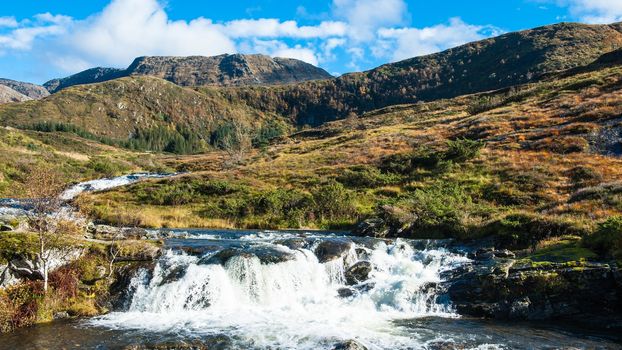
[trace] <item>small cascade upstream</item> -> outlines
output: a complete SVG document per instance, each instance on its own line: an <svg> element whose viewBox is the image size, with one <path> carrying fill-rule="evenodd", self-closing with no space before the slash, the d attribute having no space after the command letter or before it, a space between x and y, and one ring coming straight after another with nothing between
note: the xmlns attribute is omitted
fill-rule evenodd
<svg viewBox="0 0 622 350"><path fill-rule="evenodd" d="M238 239L221 241L223 246L213 248L218 239L208 241L211 250L202 254L190 255L173 248L162 256L152 271L143 270L133 278L130 288L133 292L126 311L113 313L95 320L91 324L116 329L142 329L151 331L198 335L224 334L237 340L240 347L329 349L338 341L356 339L369 348L413 348L413 336L401 331L392 321L430 316L455 317L450 304L437 294L437 284L442 281L441 274L469 261L465 257L442 248L416 249L406 240L389 243L380 240L355 244L348 238L306 238L297 246L271 238L246 236ZM372 269L352 283L352 266L362 261Z"/></svg>

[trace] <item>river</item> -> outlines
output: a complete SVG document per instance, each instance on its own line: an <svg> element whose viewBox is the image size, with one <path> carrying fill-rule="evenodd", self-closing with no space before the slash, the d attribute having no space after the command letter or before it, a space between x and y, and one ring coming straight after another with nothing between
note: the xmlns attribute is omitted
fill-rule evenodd
<svg viewBox="0 0 622 350"><path fill-rule="evenodd" d="M337 343L353 339L370 349L495 349L620 348L614 340L564 327L554 328L551 324L511 323L465 318L455 313L448 298L443 295L443 283L452 270L470 262L463 249L441 241L383 240L355 237L343 233L288 231L234 231L188 230L167 241L167 251L152 268L139 271L131 282L127 300L121 308L104 316L70 322L61 322L21 330L12 334L0 336L0 349L121 349L133 344L191 343L200 342L210 345L209 349L333 349ZM347 269L363 260L371 269L367 275L355 281Z"/></svg>

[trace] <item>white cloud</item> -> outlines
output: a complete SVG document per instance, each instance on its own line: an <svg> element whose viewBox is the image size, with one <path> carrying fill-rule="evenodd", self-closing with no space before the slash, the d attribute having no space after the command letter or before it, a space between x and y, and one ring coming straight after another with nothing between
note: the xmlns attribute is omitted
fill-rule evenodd
<svg viewBox="0 0 622 350"><path fill-rule="evenodd" d="M389 27L404 24L408 16L407 5L403 0L333 0L333 11L336 16L340 18L344 18L348 24L348 33L351 39L356 42L360 42L373 40L378 29L382 27Z"/></svg>
<svg viewBox="0 0 622 350"><path fill-rule="evenodd" d="M243 19L241 20L235 20L228 22L222 26L223 31L233 38L266 37L282 37L306 39L313 38L324 38L334 36L341 36L345 35L347 28L346 24L342 22L332 21L325 21L316 26L298 26L297 21L286 21L282 22L277 19L259 19L253 20Z"/></svg>
<svg viewBox="0 0 622 350"><path fill-rule="evenodd" d="M392 60L399 60L411 57L424 55L440 51L469 42L479 40L492 35L497 35L501 33L500 29L490 26L471 25L464 22L459 18L451 18L448 24L441 24L429 27L419 28L381 28L378 33L381 40L377 54L382 56L382 53L386 53L390 52ZM395 48L391 51L387 51L390 46Z"/></svg>
<svg viewBox="0 0 622 350"><path fill-rule="evenodd" d="M583 22L599 24L622 21L622 1L618 0L557 0L557 5L568 7L572 15L578 18Z"/></svg>
<svg viewBox="0 0 622 350"><path fill-rule="evenodd" d="M314 65L318 65L319 60L315 50L311 47L304 47L300 45L295 45L291 47L284 42L279 40L271 40L253 39L253 40L242 42L239 46L241 52L248 53L258 53L268 55L274 57L295 58Z"/></svg>
<svg viewBox="0 0 622 350"><path fill-rule="evenodd" d="M0 17L0 27L16 27L18 24L17 20L12 16L2 16L4 17Z"/></svg>

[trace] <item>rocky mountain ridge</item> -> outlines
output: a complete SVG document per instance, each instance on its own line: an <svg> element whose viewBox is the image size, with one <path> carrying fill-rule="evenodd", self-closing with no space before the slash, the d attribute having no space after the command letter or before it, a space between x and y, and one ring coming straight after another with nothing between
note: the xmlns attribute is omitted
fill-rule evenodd
<svg viewBox="0 0 622 350"><path fill-rule="evenodd" d="M235 86L258 85L274 85L294 83L312 80L333 78L330 74L322 69L299 60L286 58L274 58L264 55L226 54L212 57L200 56L177 57L171 56L146 56L136 58L127 69L105 68L99 67L90 69L64 78L54 79L43 84L52 93L71 86L102 82L128 76L152 76L167 80L181 86Z"/></svg>

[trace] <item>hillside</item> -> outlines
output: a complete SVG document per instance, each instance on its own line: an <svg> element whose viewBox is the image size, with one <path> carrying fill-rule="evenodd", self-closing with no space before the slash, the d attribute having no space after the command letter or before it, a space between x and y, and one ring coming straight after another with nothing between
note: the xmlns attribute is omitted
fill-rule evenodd
<svg viewBox="0 0 622 350"><path fill-rule="evenodd" d="M261 132L264 124L287 127L281 119L273 114L260 112L245 105L227 100L215 93L206 90L202 93L176 85L161 79L146 77L127 77L101 83L70 87L41 100L18 104L0 106L0 123L9 126L46 131L70 131L85 137L112 144L156 151L172 151L180 153L192 153L205 150L219 142L219 137L228 137L233 127Z"/></svg>
<svg viewBox="0 0 622 350"><path fill-rule="evenodd" d="M103 68L93 68L65 78L54 79L47 82L43 85L52 93L74 85L96 83L129 76L148 76L161 78L182 86L234 86L287 84L313 80L333 78L322 69L298 60L285 58L273 58L263 55L226 54L212 57L197 56L183 57L165 57L157 56L136 58L127 69Z"/></svg>
<svg viewBox="0 0 622 350"><path fill-rule="evenodd" d="M281 87L257 87L223 90L223 95L232 100L244 100L250 105L260 109L273 111L292 119L299 125L319 125L325 122L345 117L351 112L360 113L396 104L426 101L497 89L519 84L538 81L549 73L586 65L597 59L603 54L622 47L622 24L600 25L588 25L572 23L562 23L533 29L505 34L498 37L470 43L438 53L384 65L366 72L346 74L334 80L316 81Z"/></svg>
<svg viewBox="0 0 622 350"><path fill-rule="evenodd" d="M295 227L350 227L360 220L372 218L377 228L368 232L387 236L476 238L494 235L504 246L522 249L546 239L565 235L588 236L602 220L622 213L620 204L622 169L620 136L622 132L622 66L613 66L486 93L416 104L396 105L296 133L261 152L250 154L244 163L233 168L226 164L228 154L220 152L162 160L169 166L194 173L175 179L139 184L127 188L83 197L80 202L84 211L106 221L116 222L114 213L121 207L131 220L153 227L249 227L272 228Z"/></svg>

